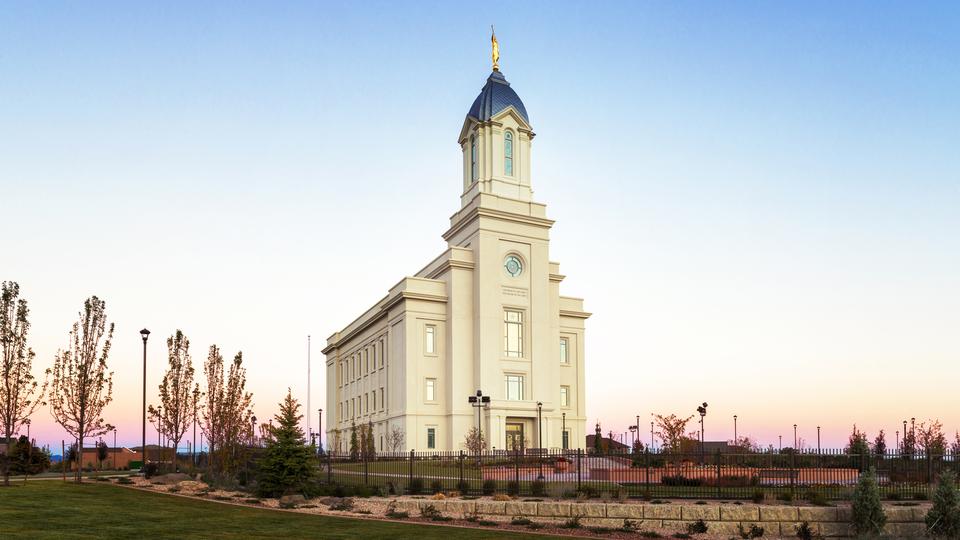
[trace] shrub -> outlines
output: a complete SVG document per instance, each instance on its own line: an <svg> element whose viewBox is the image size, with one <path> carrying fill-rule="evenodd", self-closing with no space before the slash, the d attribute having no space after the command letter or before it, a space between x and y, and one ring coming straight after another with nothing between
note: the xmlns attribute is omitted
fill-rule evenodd
<svg viewBox="0 0 960 540"><path fill-rule="evenodd" d="M512 496L516 496L519 495L520 489L520 483L514 480L507 483L507 493Z"/></svg>
<svg viewBox="0 0 960 540"><path fill-rule="evenodd" d="M482 487L482 495L491 495L496 492L496 481L492 479L488 479L483 482Z"/></svg>
<svg viewBox="0 0 960 540"><path fill-rule="evenodd" d="M409 493L414 495L419 494L423 491L424 486L424 482L422 478L418 477L413 477L410 481L408 485L408 489Z"/></svg>
<svg viewBox="0 0 960 540"><path fill-rule="evenodd" d="M122 477L117 480L118 485L119 484L126 485L131 485L135 483L129 478L125 477Z"/></svg>
<svg viewBox="0 0 960 540"><path fill-rule="evenodd" d="M392 501L387 505L385 513L385 517L392 519L405 519L409 517L409 513L404 511L405 512L398 512L396 509L396 501Z"/></svg>
<svg viewBox="0 0 960 540"><path fill-rule="evenodd" d="M439 493L443 491L443 486L441 481L439 480L433 480L430 485L430 487L431 493L435 493L433 494Z"/></svg>
<svg viewBox="0 0 960 540"><path fill-rule="evenodd" d="M878 535L882 533L887 519L884 513L880 499L880 494L874 470L870 470L861 475L854 492L852 504L852 524L854 534L859 536Z"/></svg>
<svg viewBox="0 0 960 540"><path fill-rule="evenodd" d="M687 478L682 475L677 475L671 476L662 476L662 484L668 486L697 487L702 484L702 479L696 478Z"/></svg>
<svg viewBox="0 0 960 540"><path fill-rule="evenodd" d="M739 523L738 528L738 532L741 538L746 539L761 538L764 534L764 528L753 524L750 525L749 529L744 529L743 525Z"/></svg>
<svg viewBox="0 0 960 540"><path fill-rule="evenodd" d="M520 526L530 525L532 522L530 519L523 516L514 516L511 521L511 525L515 525Z"/></svg>
<svg viewBox="0 0 960 540"><path fill-rule="evenodd" d="M527 525L527 529L536 530L542 529L546 526L542 523L534 522L532 522Z"/></svg>
<svg viewBox="0 0 960 540"><path fill-rule="evenodd" d="M679 533L674 533L672 537L675 538L684 540L688 540L692 538L692 535L688 533L678 532Z"/></svg>
<svg viewBox="0 0 960 540"><path fill-rule="evenodd" d="M777 494L776 498L781 501L788 502L793 502L794 496L792 489L791 490L780 493Z"/></svg>
<svg viewBox="0 0 960 540"><path fill-rule="evenodd" d="M642 537L647 538L662 538L661 534L655 531L651 530L644 530L646 531L642 531L638 534Z"/></svg>
<svg viewBox="0 0 960 540"><path fill-rule="evenodd" d="M460 480L457 485L457 489L460 493L465 495L469 493L470 489L470 483L465 480Z"/></svg>
<svg viewBox="0 0 960 540"><path fill-rule="evenodd" d="M147 479L151 478L157 474L158 470L158 463L149 462L144 465L141 470L145 478Z"/></svg>
<svg viewBox="0 0 960 540"><path fill-rule="evenodd" d="M596 526L592 527L588 527L588 530L593 533L601 535L608 534L616 531L617 530L612 528L603 526Z"/></svg>
<svg viewBox="0 0 960 540"><path fill-rule="evenodd" d="M513 500L511 499L513 498L506 494L505 494L498 493L493 495L492 500L500 502L508 501Z"/></svg>
<svg viewBox="0 0 960 540"><path fill-rule="evenodd" d="M810 490L805 494L804 498L813 505L818 506L829 506L829 502L825 493L821 491L817 490Z"/></svg>
<svg viewBox="0 0 960 540"><path fill-rule="evenodd" d="M802 540L813 540L814 536L814 533L812 528L808 522L804 521L797 527L796 536Z"/></svg>
<svg viewBox="0 0 960 540"><path fill-rule="evenodd" d="M487 520L481 520L477 521L477 525L488 527L495 527L499 526L499 523L495 521Z"/></svg>
<svg viewBox="0 0 960 540"><path fill-rule="evenodd" d="M580 516L574 516L564 522L561 526L563 528L574 529L578 529L582 527L581 520Z"/></svg>
<svg viewBox="0 0 960 540"><path fill-rule="evenodd" d="M624 519L623 523L621 527L622 530L628 532L636 532L639 528L639 524L635 521L628 519Z"/></svg>
<svg viewBox="0 0 960 540"><path fill-rule="evenodd" d="M955 538L960 537L960 503L956 487L956 475L950 471L944 471L939 477L937 486L933 496L933 505L926 515L925 520L929 535L934 537Z"/></svg>
<svg viewBox="0 0 960 540"><path fill-rule="evenodd" d="M546 485L544 481L540 480L534 480L530 485L531 492L533 496L541 496L545 495L546 489Z"/></svg>
<svg viewBox="0 0 960 540"><path fill-rule="evenodd" d="M752 500L753 502L759 504L764 502L765 496L765 492L761 489L757 489L753 491Z"/></svg>
<svg viewBox="0 0 960 540"><path fill-rule="evenodd" d="M429 519L432 521L450 521L452 518L445 516L435 507L431 504L428 504L421 509L421 517Z"/></svg>
<svg viewBox="0 0 960 540"><path fill-rule="evenodd" d="M698 520L688 524L687 527L687 532L692 535L693 534L699 534L706 533L708 528L706 524L703 520Z"/></svg>

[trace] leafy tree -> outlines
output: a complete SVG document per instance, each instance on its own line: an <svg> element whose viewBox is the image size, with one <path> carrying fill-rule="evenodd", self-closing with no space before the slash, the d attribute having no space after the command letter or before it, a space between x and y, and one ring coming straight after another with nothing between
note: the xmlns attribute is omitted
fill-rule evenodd
<svg viewBox="0 0 960 540"><path fill-rule="evenodd" d="M66 451L66 455L61 458L68 462L79 461L79 455L76 443L71 443L68 447Z"/></svg>
<svg viewBox="0 0 960 540"><path fill-rule="evenodd" d="M632 456L632 467L640 467L643 463L643 458L645 449L643 444L638 438L633 441L631 450Z"/></svg>
<svg viewBox="0 0 960 540"><path fill-rule="evenodd" d="M960 431L956 431L954 440L951 444L950 448L950 452L956 457L960 457Z"/></svg>
<svg viewBox="0 0 960 540"><path fill-rule="evenodd" d="M367 460L371 460L375 459L376 453L376 447L374 437L374 431L372 421L368 421L368 425L366 426L365 433L364 443L362 447L365 459Z"/></svg>
<svg viewBox="0 0 960 540"><path fill-rule="evenodd" d="M46 380L41 388L32 373L32 363L36 353L26 345L30 326L27 300L19 298L19 285L15 282L3 282L0 286L0 347L2 354L0 358L0 415L0 427L7 442L11 441L14 433L18 432L25 422L42 402L47 386ZM9 471L6 464L10 460L2 460L0 464L4 478L4 485L9 485Z"/></svg>
<svg viewBox="0 0 960 540"><path fill-rule="evenodd" d="M26 436L20 436L18 440L11 445L10 454L10 472L13 474L28 474L33 475L41 473L50 468L51 462L51 458L50 453L45 450L32 445Z"/></svg>
<svg viewBox="0 0 960 540"><path fill-rule="evenodd" d="M689 421L693 419L693 415L686 418L677 417L674 413L668 416L658 415L655 416L655 422L658 429L655 433L660 439L664 450L674 453L681 452L684 439L693 437L685 436L686 428Z"/></svg>
<svg viewBox="0 0 960 540"><path fill-rule="evenodd" d="M735 452L746 453L755 453L760 451L761 449L760 445L753 439L748 436L739 436L736 440L729 443Z"/></svg>
<svg viewBox="0 0 960 540"><path fill-rule="evenodd" d="M165 412L162 419L163 431L173 444L174 454L193 418L195 397L192 393L194 384L194 370L189 352L189 341L180 329L167 339L168 353L168 369L159 387L159 395L162 407Z"/></svg>
<svg viewBox="0 0 960 540"><path fill-rule="evenodd" d="M360 442L358 436L358 432L357 427L355 422L352 422L351 426L349 454L352 461L356 461L358 459L360 450Z"/></svg>
<svg viewBox="0 0 960 540"><path fill-rule="evenodd" d="M942 429L942 423L938 420L931 420L927 422L922 422L917 428L917 433L916 438L919 449L923 451L925 455L939 458L946 452L947 446L947 441Z"/></svg>
<svg viewBox="0 0 960 540"><path fill-rule="evenodd" d="M913 429L907 429L905 432L901 442L901 454L904 459L911 459L916 452L916 437Z"/></svg>
<svg viewBox="0 0 960 540"><path fill-rule="evenodd" d="M852 432L849 438L847 446L844 451L853 458L859 465L858 467L861 472L867 469L870 453L870 449L866 434L858 429L855 423Z"/></svg>
<svg viewBox="0 0 960 540"><path fill-rule="evenodd" d="M107 325L104 301L93 295L84 302L84 309L70 331L70 344L67 350L57 350L52 371L52 381L49 399L53 417L67 432L75 437L81 449L86 436L96 437L105 434L110 428L102 418L103 409L112 401L112 372L107 373L107 361L111 347L114 325ZM80 469L82 465L78 460L76 483L81 481Z"/></svg>
<svg viewBox="0 0 960 540"><path fill-rule="evenodd" d="M98 462L99 467L98 467L101 471L103 467L103 462L108 458L109 454L109 448L104 441L100 440L96 445L96 454Z"/></svg>
<svg viewBox="0 0 960 540"><path fill-rule="evenodd" d="M946 469L939 477L938 484L933 496L933 505L926 515L925 520L929 535L934 537L951 538L960 538L960 502L957 491L955 473Z"/></svg>
<svg viewBox="0 0 960 540"><path fill-rule="evenodd" d="M463 444L464 448L471 454L481 454L486 446L486 441L481 431L477 427L473 427L466 433Z"/></svg>
<svg viewBox="0 0 960 540"><path fill-rule="evenodd" d="M870 470L861 474L853 495L852 508L852 527L856 536L876 536L882 533L887 519L884 513L880 497L880 493L874 470Z"/></svg>
<svg viewBox="0 0 960 540"><path fill-rule="evenodd" d="M878 457L882 458L886 454L887 446L885 438L885 433L883 429L881 429L878 434L874 441L873 449L873 453Z"/></svg>
<svg viewBox="0 0 960 540"><path fill-rule="evenodd" d="M214 471L232 473L240 461L244 443L252 437L251 412L252 395L245 390L246 377L245 370L242 366L242 353L238 352L229 368L229 372L224 372L224 361L217 345L212 345L209 350L208 358L204 366L207 381L206 400L203 407L203 431L209 442L209 461Z"/></svg>
<svg viewBox="0 0 960 540"><path fill-rule="evenodd" d="M300 406L288 388L288 394L280 404L280 412L274 416L278 426L269 428L269 435L264 455L258 463L259 468L257 490L262 497L277 497L302 491L313 474L312 451L306 444L304 434L299 424L303 417L299 412Z"/></svg>

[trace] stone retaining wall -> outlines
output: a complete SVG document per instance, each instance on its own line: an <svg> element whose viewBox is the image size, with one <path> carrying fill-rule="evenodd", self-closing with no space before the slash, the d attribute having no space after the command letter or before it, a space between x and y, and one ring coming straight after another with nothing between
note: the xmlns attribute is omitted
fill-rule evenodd
<svg viewBox="0 0 960 540"><path fill-rule="evenodd" d="M702 519L708 525L708 532L720 534L737 534L739 525L747 529L753 524L764 528L766 535L795 536L797 527L804 521L808 522L814 533L827 537L849 536L850 507L810 507L743 505L633 504L576 502L554 502L471 500L451 500L397 499L397 510L418 513L424 506L431 505L442 512L454 516L477 514L509 517L520 516L531 518L540 517L556 521L578 516L585 526L621 527L625 518L635 521L641 529L663 528L674 530L685 530L688 524ZM903 507L884 506L888 521L885 532L891 536L914 537L923 536L926 530L924 522L927 506Z"/></svg>

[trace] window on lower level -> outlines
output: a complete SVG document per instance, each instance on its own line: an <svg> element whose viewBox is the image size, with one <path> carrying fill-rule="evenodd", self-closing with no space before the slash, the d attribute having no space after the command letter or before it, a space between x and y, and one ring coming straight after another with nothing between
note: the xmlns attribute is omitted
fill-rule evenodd
<svg viewBox="0 0 960 540"><path fill-rule="evenodd" d="M560 362L564 364L569 363L568 348L569 344L569 340L566 338L560 338Z"/></svg>
<svg viewBox="0 0 960 540"><path fill-rule="evenodd" d="M436 449L436 428L431 427L427 429L427 449Z"/></svg>
<svg viewBox="0 0 960 540"><path fill-rule="evenodd" d="M524 375L507 374L505 378L506 384L506 390L505 394L507 400L514 400L518 401L524 399Z"/></svg>
<svg viewBox="0 0 960 540"><path fill-rule="evenodd" d="M570 386L561 386L560 391L560 401L562 407L570 407Z"/></svg>
<svg viewBox="0 0 960 540"><path fill-rule="evenodd" d="M428 354L436 354L436 326L432 325L427 325L425 328L425 352Z"/></svg>

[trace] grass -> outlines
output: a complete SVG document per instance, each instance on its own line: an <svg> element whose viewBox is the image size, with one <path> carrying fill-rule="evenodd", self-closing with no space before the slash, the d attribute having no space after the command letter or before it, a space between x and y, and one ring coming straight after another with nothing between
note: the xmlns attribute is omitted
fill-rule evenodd
<svg viewBox="0 0 960 540"><path fill-rule="evenodd" d="M523 534L500 531L494 536L490 531L308 515L241 507L136 490L100 483L70 484L54 481L45 481L0 488L0 538L101 538L105 539L140 537L165 538L274 538L280 536L287 538L374 539L416 538L420 540L457 538L462 539L501 538L514 539L530 538Z"/></svg>

